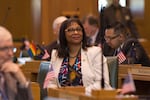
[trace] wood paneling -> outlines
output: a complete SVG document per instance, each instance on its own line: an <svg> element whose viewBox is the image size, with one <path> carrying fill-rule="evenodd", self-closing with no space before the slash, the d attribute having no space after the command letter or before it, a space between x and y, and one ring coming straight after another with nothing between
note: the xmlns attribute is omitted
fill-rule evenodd
<svg viewBox="0 0 150 100"><path fill-rule="evenodd" d="M144 14L144 18L142 19L138 18L140 19L136 19L134 20L137 26L139 32L142 38L146 38L146 39L150 40L150 34L149 36L150 32L150 22L149 17L150 19L150 12L149 14L150 8L149 3L150 5L150 0L145 0L145 8L144 12L145 10Z"/></svg>
<svg viewBox="0 0 150 100"><path fill-rule="evenodd" d="M52 27L53 20L57 17L62 15L69 16L75 16L72 14L79 15L79 18L81 18L86 15L89 14L91 14L98 15L97 4L97 0L42 0L42 30L41 35L42 33L42 38L41 38L44 43L47 44L52 41L56 39L55 38L53 34Z"/></svg>
<svg viewBox="0 0 150 100"><path fill-rule="evenodd" d="M14 39L18 39L22 37L24 37L33 38L30 35L32 31L32 30L31 26L32 28L31 12L30 7L31 9L30 0L22 0L24 1L20 0L0 0L0 25L2 25L6 27L12 32ZM9 12L8 10L9 7Z"/></svg>
<svg viewBox="0 0 150 100"><path fill-rule="evenodd" d="M38 43L42 43L43 41L46 45L47 44L53 41L55 38L53 34L52 27L52 23L55 18L59 16L64 14L64 12L71 12L76 13L80 16L78 17L81 18L86 15L89 14L99 15L98 14L97 0L22 0L0 0L0 8L1 6L0 13L0 25L2 25L2 24L9 29L12 33L15 40L17 40L23 37L26 37L30 39L28 40L32 40ZM150 22L149 17L150 19L150 14L149 12L150 8L149 3L150 5L150 0L145 0L145 7L144 18L142 19L135 18L134 20L137 25L137 27L141 36L141 37L145 38L149 40L150 38ZM37 1L38 2L34 5L38 4L40 7L40 8L33 7L33 1ZM3 24L4 17L6 19ZM39 14L35 15L34 14L36 12ZM35 21L35 16L36 16L37 19ZM8 10L8 8L10 8L9 11ZM8 12L8 16L7 13L7 11ZM7 14L7 17L4 16L6 16Z"/></svg>

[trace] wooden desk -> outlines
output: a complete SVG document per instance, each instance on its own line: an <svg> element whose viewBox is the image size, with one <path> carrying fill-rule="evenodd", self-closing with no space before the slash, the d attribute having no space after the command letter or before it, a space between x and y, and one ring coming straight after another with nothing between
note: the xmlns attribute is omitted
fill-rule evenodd
<svg viewBox="0 0 150 100"><path fill-rule="evenodd" d="M37 81L37 77L39 69L39 68L41 61L38 61L34 60L36 61L26 62L23 66L22 64L21 68L27 79L33 82L36 82Z"/></svg>
<svg viewBox="0 0 150 100"><path fill-rule="evenodd" d="M114 96L108 96L112 94L108 94L105 92L104 94L102 93L104 95L99 96L101 95L89 95L91 96L84 95L86 94L80 91L76 91L75 87L73 90L73 88L69 89L68 87L68 89L58 88L57 89L49 88L48 91L48 95L49 97L64 98L68 100L138 100L138 97L134 96L136 97L127 97L129 98L125 97L119 97L115 95L116 96L112 95ZM97 90L95 94L101 94L100 92L104 92L103 90L101 91L102 90ZM80 90L79 87L78 89Z"/></svg>
<svg viewBox="0 0 150 100"><path fill-rule="evenodd" d="M34 100L40 100L40 88L38 83L36 82L31 82L31 89L33 97Z"/></svg>
<svg viewBox="0 0 150 100"><path fill-rule="evenodd" d="M138 65L119 65L119 69L118 82L118 87L121 88L123 81L129 70L132 75L135 83L136 89L136 93L139 95L145 95L150 93L150 67L146 67Z"/></svg>

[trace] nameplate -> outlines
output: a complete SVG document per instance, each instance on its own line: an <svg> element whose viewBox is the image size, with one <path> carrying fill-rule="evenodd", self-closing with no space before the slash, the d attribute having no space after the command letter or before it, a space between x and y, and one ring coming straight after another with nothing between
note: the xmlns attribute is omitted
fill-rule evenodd
<svg viewBox="0 0 150 100"><path fill-rule="evenodd" d="M148 68L131 68L131 70L130 70L132 74L141 75L145 75L150 76L150 69Z"/></svg>

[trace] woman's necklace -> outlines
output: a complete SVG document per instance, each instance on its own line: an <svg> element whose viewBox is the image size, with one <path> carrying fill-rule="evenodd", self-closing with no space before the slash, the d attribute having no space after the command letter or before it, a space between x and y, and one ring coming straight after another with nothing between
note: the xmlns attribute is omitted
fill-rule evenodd
<svg viewBox="0 0 150 100"><path fill-rule="evenodd" d="M81 48L75 56L70 56L69 54L69 58L76 58L81 51Z"/></svg>
<svg viewBox="0 0 150 100"><path fill-rule="evenodd" d="M69 56L69 58L76 58L78 54L74 56Z"/></svg>

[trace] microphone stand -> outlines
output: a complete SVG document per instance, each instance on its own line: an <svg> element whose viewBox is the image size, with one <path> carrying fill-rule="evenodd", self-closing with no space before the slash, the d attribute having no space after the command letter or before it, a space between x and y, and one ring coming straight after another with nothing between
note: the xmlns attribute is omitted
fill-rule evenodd
<svg viewBox="0 0 150 100"><path fill-rule="evenodd" d="M105 85L104 78L104 67L103 60L104 62L103 57L103 42L101 45L102 56L101 54L101 64L102 62L101 67L101 88L104 89L105 88L104 83Z"/></svg>
<svg viewBox="0 0 150 100"><path fill-rule="evenodd" d="M105 85L104 78L104 70L103 57L103 51L104 37L104 27L102 26L103 22L102 23L103 19L103 15L104 7L102 7L100 13L100 25L101 23L99 31L100 30L101 30L100 33L101 31L101 36L99 37L101 40L101 49L102 53L101 58L101 64L102 62L101 67L101 88L104 89L105 88L104 83Z"/></svg>
<svg viewBox="0 0 150 100"><path fill-rule="evenodd" d="M102 51L101 60L101 82L100 86L101 84L101 89L99 90L92 90L92 95L97 97L100 98L101 98L101 100L109 99L109 100L113 99L116 100L116 96L117 94L116 90L105 90L105 85L104 72L104 65L103 60L104 62L103 50L104 44L105 43L101 42L101 53Z"/></svg>
<svg viewBox="0 0 150 100"><path fill-rule="evenodd" d="M2 21L1 25L4 25L9 13L9 12L11 8L9 7L8 7L4 17Z"/></svg>

